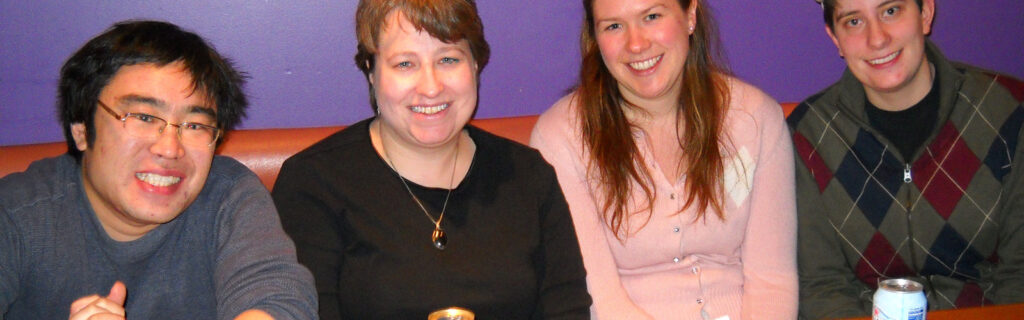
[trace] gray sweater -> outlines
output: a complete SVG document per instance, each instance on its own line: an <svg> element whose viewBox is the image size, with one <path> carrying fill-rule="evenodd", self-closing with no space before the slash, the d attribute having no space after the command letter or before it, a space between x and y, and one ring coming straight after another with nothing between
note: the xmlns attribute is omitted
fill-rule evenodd
<svg viewBox="0 0 1024 320"><path fill-rule="evenodd" d="M294 245L284 233L269 194L253 173L233 159L218 156L214 159L208 179L197 199L178 218L156 228L141 238L130 242L115 242L105 233L85 197L79 166L69 155L35 161L26 172L12 174L0 180L0 319L58 319L67 317L71 303L81 297L94 294L106 295L114 281L121 280L127 287L126 313L129 319L230 319L247 309L260 309L279 319L316 319L316 294L311 273L296 262Z"/></svg>

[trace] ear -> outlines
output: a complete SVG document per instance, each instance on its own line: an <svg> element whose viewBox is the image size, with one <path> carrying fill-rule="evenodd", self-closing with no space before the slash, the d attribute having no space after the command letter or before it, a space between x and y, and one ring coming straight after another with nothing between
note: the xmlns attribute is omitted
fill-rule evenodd
<svg viewBox="0 0 1024 320"><path fill-rule="evenodd" d="M368 70L367 77L368 81L372 87L374 84L374 80L373 80L375 72L371 67L369 61L364 61L365 69Z"/></svg>
<svg viewBox="0 0 1024 320"><path fill-rule="evenodd" d="M690 30L690 34L692 34L694 29L696 25L697 17L697 13L696 13L699 1L693 0L695 1L691 1L690 6L687 10L686 14L688 19L688 30Z"/></svg>
<svg viewBox="0 0 1024 320"><path fill-rule="evenodd" d="M86 130L84 123L74 123L70 125L70 129L72 137L75 142L76 146L79 151L84 151L88 148L88 144Z"/></svg>
<svg viewBox="0 0 1024 320"><path fill-rule="evenodd" d="M472 73L474 77L476 86L479 92L481 75L480 73L479 64L474 61L473 65L473 69Z"/></svg>
<svg viewBox="0 0 1024 320"><path fill-rule="evenodd" d="M921 14L922 30L924 35L929 35L931 30L932 24L934 20L935 14L935 4L934 0L922 0Z"/></svg>
<svg viewBox="0 0 1024 320"><path fill-rule="evenodd" d="M833 30L826 25L824 28L826 32L836 47L838 51L840 57L844 56L843 55L842 49L837 38L834 33Z"/></svg>

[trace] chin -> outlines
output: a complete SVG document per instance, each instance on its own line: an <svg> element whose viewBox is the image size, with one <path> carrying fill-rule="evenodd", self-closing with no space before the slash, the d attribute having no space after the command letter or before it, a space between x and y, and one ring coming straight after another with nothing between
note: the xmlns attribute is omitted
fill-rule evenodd
<svg viewBox="0 0 1024 320"><path fill-rule="evenodd" d="M450 128L425 128L412 132L413 139L418 143L425 146L431 146L444 144L454 139L461 128Z"/></svg>
<svg viewBox="0 0 1024 320"><path fill-rule="evenodd" d="M155 210L148 213L137 215L132 215L137 219L146 223L154 225L164 224L174 220L176 218L182 213L184 212L184 207L176 210Z"/></svg>
<svg viewBox="0 0 1024 320"><path fill-rule="evenodd" d="M895 92L906 86L909 81L905 78L887 78L883 79L877 79L873 81L872 89L879 92L890 93Z"/></svg>
<svg viewBox="0 0 1024 320"><path fill-rule="evenodd" d="M188 199L184 197L172 199L164 203L158 203L152 202L143 210L137 211L138 215L132 215L137 218L152 223L166 223L174 219L184 212L191 204L195 199Z"/></svg>
<svg viewBox="0 0 1024 320"><path fill-rule="evenodd" d="M642 89L634 92L638 95L636 96L643 99L656 99L661 97L665 95L668 90L663 86L657 87L656 85L651 87Z"/></svg>

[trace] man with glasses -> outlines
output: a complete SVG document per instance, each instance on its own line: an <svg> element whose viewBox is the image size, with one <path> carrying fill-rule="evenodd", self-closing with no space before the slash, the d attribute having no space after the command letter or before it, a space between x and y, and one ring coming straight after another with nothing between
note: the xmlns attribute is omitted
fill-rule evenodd
<svg viewBox="0 0 1024 320"><path fill-rule="evenodd" d="M787 119L792 131L797 160L798 212L798 255L801 317L814 319L868 316L877 282L890 278L910 278L924 284L929 309L947 309L1024 301L1024 185L1024 142L1022 136L1024 84L1010 77L947 60L935 44L927 39L935 14L935 0L823 0L826 31L848 67L838 82L802 102Z"/></svg>
<svg viewBox="0 0 1024 320"><path fill-rule="evenodd" d="M119 23L81 47L63 66L59 86L59 112L68 145L68 154L34 162L27 171L0 178L0 319L110 318L161 319L315 319L316 296L310 272L296 262L294 246L282 230L271 197L253 173L235 160L213 155L220 137L238 123L248 104L242 91L243 77L199 36L164 22L136 21Z"/></svg>

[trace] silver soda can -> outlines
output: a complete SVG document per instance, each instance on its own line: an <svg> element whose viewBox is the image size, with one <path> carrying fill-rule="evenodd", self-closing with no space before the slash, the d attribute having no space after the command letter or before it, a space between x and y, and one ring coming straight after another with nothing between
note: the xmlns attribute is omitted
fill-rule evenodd
<svg viewBox="0 0 1024 320"><path fill-rule="evenodd" d="M428 320L474 320L475 316L473 312L467 309L456 307L450 307L448 308L434 311L428 315Z"/></svg>
<svg viewBox="0 0 1024 320"><path fill-rule="evenodd" d="M881 282L873 297L873 305L872 320L926 320L927 302L923 289L923 286L918 282L907 279L889 279Z"/></svg>

